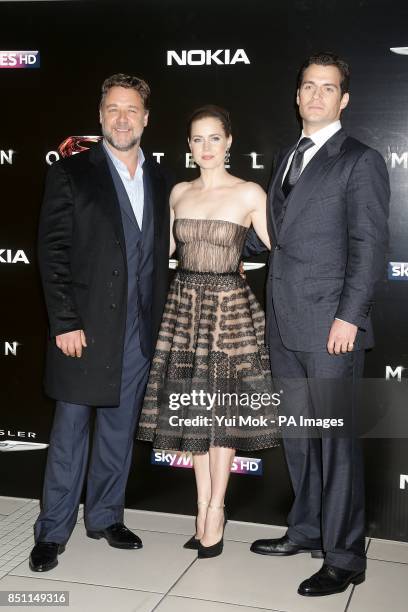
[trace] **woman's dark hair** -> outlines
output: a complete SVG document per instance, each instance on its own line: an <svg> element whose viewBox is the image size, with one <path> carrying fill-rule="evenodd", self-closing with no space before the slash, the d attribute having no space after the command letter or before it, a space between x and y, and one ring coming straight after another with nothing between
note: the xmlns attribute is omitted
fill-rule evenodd
<svg viewBox="0 0 408 612"><path fill-rule="evenodd" d="M111 88L117 86L129 89L132 89L138 92L142 99L145 109L148 110L150 98L150 87L143 79L125 74L119 73L109 77L103 82L102 86L100 106L102 106L107 93Z"/></svg>
<svg viewBox="0 0 408 612"><path fill-rule="evenodd" d="M189 140L191 136L191 132L192 124L196 121L205 118L211 117L217 119L221 122L226 137L229 137L231 134L231 123L229 114L227 110L221 107L212 104L208 104L201 107L195 110L190 116L187 123L187 135Z"/></svg>
<svg viewBox="0 0 408 612"><path fill-rule="evenodd" d="M303 82L304 71L311 65L314 64L324 66L335 66L339 70L341 77L340 86L341 84L341 94L343 95L349 91L350 73L350 69L348 63L337 55L331 52L321 52L309 56L300 69L298 77L298 90Z"/></svg>

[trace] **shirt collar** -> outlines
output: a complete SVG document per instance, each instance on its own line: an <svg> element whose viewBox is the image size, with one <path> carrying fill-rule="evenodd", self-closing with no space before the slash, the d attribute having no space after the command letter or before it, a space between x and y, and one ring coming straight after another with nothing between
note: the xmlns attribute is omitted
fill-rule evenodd
<svg viewBox="0 0 408 612"><path fill-rule="evenodd" d="M339 119L312 134L310 137L318 148L322 147L335 133L341 129L341 123ZM303 130L300 138L307 137Z"/></svg>
<svg viewBox="0 0 408 612"><path fill-rule="evenodd" d="M113 153L106 143L105 138L101 141L105 151L109 156L111 160L117 169L125 170L128 174L128 170L125 164L117 157ZM143 164L144 164L145 158L144 154L141 148L139 146L138 159L138 168L142 168Z"/></svg>

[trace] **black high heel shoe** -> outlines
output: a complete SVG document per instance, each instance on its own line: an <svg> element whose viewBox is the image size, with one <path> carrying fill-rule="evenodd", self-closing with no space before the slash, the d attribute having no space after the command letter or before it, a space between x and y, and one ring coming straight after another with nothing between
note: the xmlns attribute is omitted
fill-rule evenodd
<svg viewBox="0 0 408 612"><path fill-rule="evenodd" d="M203 546L199 540L198 543L198 558L210 558L215 557L221 554L223 550L223 538L224 534L225 526L227 522L227 514L224 506L213 506L209 504L208 508L219 509L224 509L224 521L222 537L218 542L213 545L209 546Z"/></svg>
<svg viewBox="0 0 408 612"><path fill-rule="evenodd" d="M194 534L183 546L183 548L194 550L198 550L200 541ZM209 502L199 501L197 503L198 506L209 506Z"/></svg>

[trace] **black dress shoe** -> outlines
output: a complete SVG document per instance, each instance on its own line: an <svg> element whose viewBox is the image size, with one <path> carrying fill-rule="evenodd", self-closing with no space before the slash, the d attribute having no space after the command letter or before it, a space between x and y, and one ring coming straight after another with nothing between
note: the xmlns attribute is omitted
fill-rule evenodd
<svg viewBox="0 0 408 612"><path fill-rule="evenodd" d="M41 572L49 571L58 565L58 554L64 553L65 545L51 542L46 542L38 541L35 545L31 552L29 559L29 566L32 571Z"/></svg>
<svg viewBox="0 0 408 612"><path fill-rule="evenodd" d="M219 507L210 505L209 504L209 508L218 509L224 509L224 520L222 537L218 542L213 545L209 546L203 546L199 540L198 545L198 558L212 558L217 556L221 554L223 550L223 538L224 534L225 526L227 522L227 514L225 510L224 506Z"/></svg>
<svg viewBox="0 0 408 612"><path fill-rule="evenodd" d="M345 591L350 584L357 585L365 581L365 571L352 571L324 564L320 570L309 578L301 583L298 589L298 594L305 596L324 596L339 593Z"/></svg>
<svg viewBox="0 0 408 612"><path fill-rule="evenodd" d="M126 527L123 523L115 523L101 530L87 530L86 532L88 537L96 539L106 538L110 546L122 549L138 549L143 547L142 542L140 538Z"/></svg>
<svg viewBox="0 0 408 612"><path fill-rule="evenodd" d="M311 553L312 558L323 558L324 556L322 549L304 547L292 542L286 533L283 537L275 539L260 539L252 543L250 550L255 553L259 554L275 556L287 556L302 553Z"/></svg>

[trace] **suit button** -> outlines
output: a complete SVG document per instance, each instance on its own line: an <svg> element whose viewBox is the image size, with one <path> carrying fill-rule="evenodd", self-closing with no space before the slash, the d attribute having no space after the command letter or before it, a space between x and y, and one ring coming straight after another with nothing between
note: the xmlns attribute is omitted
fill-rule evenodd
<svg viewBox="0 0 408 612"><path fill-rule="evenodd" d="M275 247L275 250L281 250L281 247L278 243Z"/></svg>
<svg viewBox="0 0 408 612"><path fill-rule="evenodd" d="M112 275L115 276L119 276L119 271L117 270L113 270Z"/></svg>
<svg viewBox="0 0 408 612"><path fill-rule="evenodd" d="M110 305L111 310L115 310L116 309L116 305L117 304L113 303Z"/></svg>
<svg viewBox="0 0 408 612"><path fill-rule="evenodd" d="M137 282L139 282L140 278L140 277L137 273L136 278Z"/></svg>
<svg viewBox="0 0 408 612"><path fill-rule="evenodd" d="M115 244L118 245L120 245L120 241L119 240L115 240Z"/></svg>

